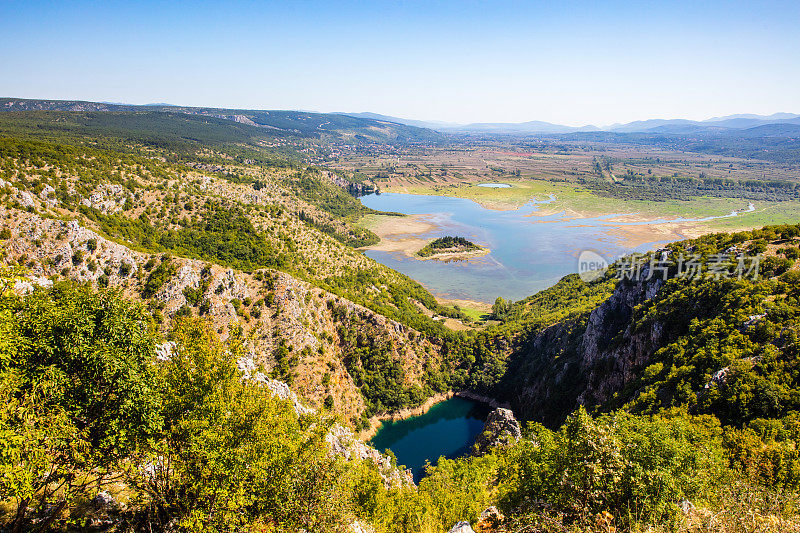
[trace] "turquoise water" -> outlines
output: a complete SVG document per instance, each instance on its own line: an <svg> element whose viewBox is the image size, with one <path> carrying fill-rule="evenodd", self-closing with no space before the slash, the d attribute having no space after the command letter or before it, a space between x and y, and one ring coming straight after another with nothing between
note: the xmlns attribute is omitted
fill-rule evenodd
<svg viewBox="0 0 800 533"><path fill-rule="evenodd" d="M457 262L419 261L398 252L367 250L366 255L415 279L437 296L491 302L499 296L514 300L519 300L553 285L563 276L577 272L577 257L582 250L594 250L610 262L616 257L634 251L646 251L661 243L654 243L636 248L625 247L620 239L610 234L604 223L611 215L568 221L562 213L545 216L534 216L540 205L550 203L554 198L533 201L516 210L502 211L487 209L468 199L440 196L383 193L360 197L363 204L377 210L428 215L424 217L438 227L433 231L419 236L425 238L434 238L446 235L462 236L491 250L489 255Z"/></svg>
<svg viewBox="0 0 800 533"><path fill-rule="evenodd" d="M486 404L457 397L454 397L435 405L423 415L394 422L385 422L369 443L381 452L388 448L395 454L399 465L404 465L412 470L415 481L419 481L424 473L425 462L429 461L435 464L439 457L453 458L462 456L468 453L477 435L482 431L484 421L490 409Z"/></svg>

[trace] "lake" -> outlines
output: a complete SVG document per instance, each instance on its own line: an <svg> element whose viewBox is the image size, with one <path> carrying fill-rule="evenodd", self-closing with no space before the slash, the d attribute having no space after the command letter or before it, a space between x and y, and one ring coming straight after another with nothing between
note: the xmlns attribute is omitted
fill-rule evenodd
<svg viewBox="0 0 800 533"><path fill-rule="evenodd" d="M593 250L609 260L634 251L646 251L661 243L653 243L635 248L626 247L621 239L608 232L607 219L619 215L613 214L576 220L566 220L562 213L540 216L536 214L541 205L551 202L554 198L532 201L518 209L502 211L485 208L472 200L443 196L384 193L364 196L360 198L364 205L377 210L426 215L426 219L436 225L436 230L418 236L424 238L434 238L449 235L462 236L492 251L489 255L457 262L419 261L400 252L366 250L366 255L416 280L437 296L452 299L465 299L492 303L499 296L513 300L519 300L551 286L565 275L577 272L577 258L582 250Z"/></svg>
<svg viewBox="0 0 800 533"><path fill-rule="evenodd" d="M491 408L486 404L458 397L454 397L436 404L422 415L402 420L384 422L369 443L380 452L388 448L396 455L398 464L410 468L416 482L420 480L424 473L425 460L435 463L439 457L454 458L468 454L476 436L482 431L485 419Z"/></svg>

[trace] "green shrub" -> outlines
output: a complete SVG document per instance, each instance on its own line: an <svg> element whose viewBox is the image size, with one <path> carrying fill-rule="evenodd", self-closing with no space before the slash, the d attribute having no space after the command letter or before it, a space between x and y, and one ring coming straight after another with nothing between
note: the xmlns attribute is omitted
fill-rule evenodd
<svg viewBox="0 0 800 533"><path fill-rule="evenodd" d="M724 463L720 424L711 417L692 418L679 414L661 417L639 417L620 412L593 419L582 407L570 417L561 429L554 432L536 424L531 427L532 439L519 445L512 451L503 476L510 480L503 500L508 509L526 508L532 512L555 512L570 522L589 524L598 513L610 512L617 524L673 522L678 513L677 502L702 494L717 483L724 470Z"/></svg>
<svg viewBox="0 0 800 533"><path fill-rule="evenodd" d="M130 263L126 262L121 262L119 269L119 275L122 277L127 277L130 273L132 269L132 265Z"/></svg>
<svg viewBox="0 0 800 533"><path fill-rule="evenodd" d="M12 501L18 512L1 520L14 528L27 529L32 518L51 506L53 510L40 526L46 528L74 498L86 496L116 479L110 473L136 449L157 433L161 425L154 367L154 340L148 331L147 318L141 306L133 305L112 292L94 292L90 287L64 283L47 290L39 289L24 297L0 296L0 469L0 499Z"/></svg>
<svg viewBox="0 0 800 533"><path fill-rule="evenodd" d="M162 261L156 268L149 273L142 290L142 296L145 298L150 298L165 284L174 277L177 272L177 266L170 261Z"/></svg>
<svg viewBox="0 0 800 533"><path fill-rule="evenodd" d="M273 397L262 387L242 379L235 363L236 346L230 350L220 342L198 318L177 321L173 336L180 348L174 356L160 367L166 425L162 441L153 453L169 453L174 463L154 478L139 473L133 481L149 494L155 506L152 520L175 520L180 528L187 531L224 531L258 529L259 524L267 524L278 530L334 531L344 527L346 518L341 512L342 499L338 489L342 469L327 453L324 439L328 425L316 419L298 419L290 403Z"/></svg>

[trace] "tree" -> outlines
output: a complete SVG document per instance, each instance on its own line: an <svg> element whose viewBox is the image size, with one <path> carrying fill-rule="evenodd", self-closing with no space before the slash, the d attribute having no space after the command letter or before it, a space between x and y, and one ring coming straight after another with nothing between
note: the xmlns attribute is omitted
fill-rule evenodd
<svg viewBox="0 0 800 533"><path fill-rule="evenodd" d="M690 417L678 410L658 417L637 417L621 411L593 419L582 407L571 415L560 429L554 432L534 423L529 427L532 437L513 448L501 476L508 479L505 503L513 508L539 501L548 510L559 513L569 521L585 524L602 513L610 513L609 522L628 525L633 521L660 523L672 521L678 512L676 503L685 498L693 498L718 484L724 468L721 428L717 420L711 416Z"/></svg>
<svg viewBox="0 0 800 533"><path fill-rule="evenodd" d="M263 529L325 531L334 530L345 514L340 509L344 502L337 494L337 478L342 474L338 463L328 455L324 440L329 425L318 418L298 418L289 402L275 398L257 383L243 380L235 364L238 347L235 342L224 347L201 318L188 318L177 321L173 335L177 348L172 358L160 367L161 397L164 403L165 426L163 434L144 462L153 468L129 470L129 482L149 497L151 525L160 529L173 520L183 529L189 531L236 531L254 527Z"/></svg>
<svg viewBox="0 0 800 533"><path fill-rule="evenodd" d="M24 386L24 378L17 372L8 370L0 373L0 501L12 501L14 511L2 519L14 533L27 528L33 516L38 515L43 517L45 526L57 518L70 501L97 485L94 476L90 476L85 466L89 453L88 443L81 437L81 433L62 407L49 405L48 397L53 391L54 382L41 379L33 389ZM53 507L45 514L45 506L52 503Z"/></svg>
<svg viewBox="0 0 800 533"><path fill-rule="evenodd" d="M104 291L98 293L85 286L62 284L47 290L39 289L24 297L8 294L0 297L0 320L3 339L0 343L0 425L0 498L15 501L14 518L4 520L14 529L22 530L37 516L43 520L39 529L45 529L72 500L115 480L110 472L155 433L161 424L153 371L154 341L143 309L124 300L116 293Z"/></svg>
<svg viewBox="0 0 800 533"><path fill-rule="evenodd" d="M492 318L497 320L504 321L508 318L508 314L511 308L511 302L506 301L503 297L498 297L492 307Z"/></svg>

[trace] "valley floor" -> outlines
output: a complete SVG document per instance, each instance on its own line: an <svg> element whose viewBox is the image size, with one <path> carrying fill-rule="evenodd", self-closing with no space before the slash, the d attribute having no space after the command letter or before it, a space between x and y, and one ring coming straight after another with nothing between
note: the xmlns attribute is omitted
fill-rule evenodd
<svg viewBox="0 0 800 533"><path fill-rule="evenodd" d="M532 200L543 203L532 217L543 217L562 213L562 219L573 220L577 223L582 219L610 216L606 221L609 231L621 237L631 246L654 242L692 238L718 231L741 231L772 224L792 223L800 218L800 202L794 201L775 202L755 201L752 211L746 212L749 202L744 199L701 197L690 200L669 200L658 202L601 197L578 185L544 180L502 179L510 188L495 188L479 187L477 182L461 182L426 184L415 184L399 181L381 185L383 192L446 196L470 199L488 209L501 210L516 210ZM371 222L374 231L381 235L381 223ZM740 212L736 217L725 217L733 211ZM556 196L553 202L546 201L549 195ZM415 218L424 222L424 214ZM410 229L402 233L417 233ZM701 221L694 220L719 217Z"/></svg>

